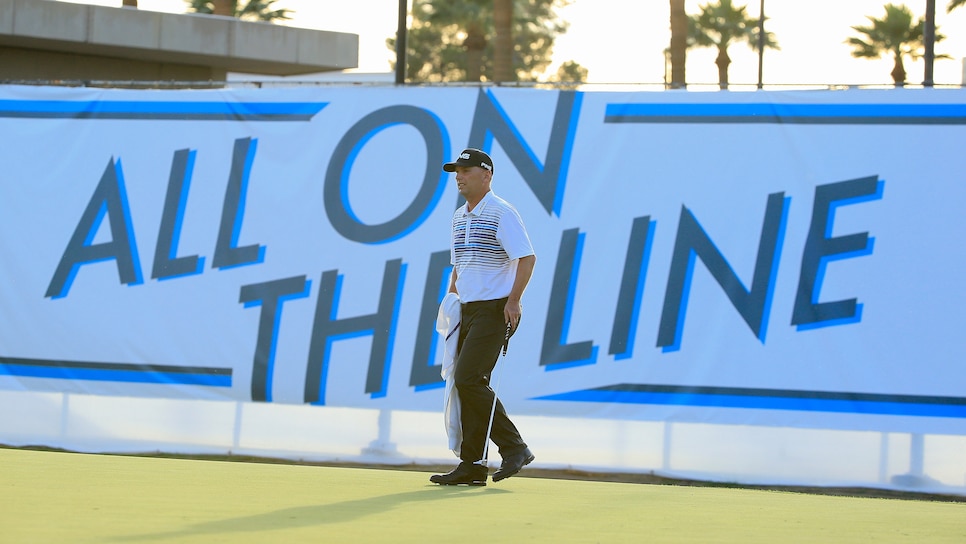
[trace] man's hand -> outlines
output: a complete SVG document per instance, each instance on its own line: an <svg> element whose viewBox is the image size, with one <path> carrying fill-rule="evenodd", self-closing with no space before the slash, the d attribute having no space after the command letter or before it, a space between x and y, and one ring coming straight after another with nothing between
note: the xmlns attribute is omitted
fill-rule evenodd
<svg viewBox="0 0 966 544"><path fill-rule="evenodd" d="M518 328L522 315L522 304L517 300L508 300L504 308L504 313L505 323L509 324L511 328L511 335Z"/></svg>

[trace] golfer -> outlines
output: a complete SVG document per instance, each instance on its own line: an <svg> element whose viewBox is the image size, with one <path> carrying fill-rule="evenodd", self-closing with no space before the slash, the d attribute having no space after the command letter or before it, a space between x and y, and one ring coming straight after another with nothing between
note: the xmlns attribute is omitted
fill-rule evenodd
<svg viewBox="0 0 966 544"><path fill-rule="evenodd" d="M513 476L535 458L490 386L491 375L505 343L519 325L522 313L521 299L532 274L536 258L522 219L514 207L490 191L494 168L490 155L478 149L464 149L455 161L443 165L443 171L454 172L458 190L467 202L454 213L452 225L451 262L453 269L449 290L459 296L461 304L461 318L455 365L455 387L459 397L462 434L459 465L452 472L430 476L430 482L446 485L486 485L488 471L484 454L488 437L498 446L502 461L501 467L492 475L494 482Z"/></svg>

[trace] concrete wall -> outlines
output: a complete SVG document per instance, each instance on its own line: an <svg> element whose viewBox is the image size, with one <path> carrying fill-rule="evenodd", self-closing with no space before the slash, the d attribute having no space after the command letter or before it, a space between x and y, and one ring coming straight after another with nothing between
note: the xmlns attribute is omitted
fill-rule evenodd
<svg viewBox="0 0 966 544"><path fill-rule="evenodd" d="M294 28L262 22L248 22L228 17L194 14L171 14L127 8L116 8L40 0L0 0L0 80L140 80L223 81L228 71L273 75L290 75L343 70L358 67L358 36L353 34Z"/></svg>
<svg viewBox="0 0 966 544"><path fill-rule="evenodd" d="M26 82L39 81L57 83L76 81L87 83L99 81L191 82L224 81L226 77L226 70L208 66L140 61L132 59L65 53L35 49L0 47L0 80L12 82L22 81Z"/></svg>

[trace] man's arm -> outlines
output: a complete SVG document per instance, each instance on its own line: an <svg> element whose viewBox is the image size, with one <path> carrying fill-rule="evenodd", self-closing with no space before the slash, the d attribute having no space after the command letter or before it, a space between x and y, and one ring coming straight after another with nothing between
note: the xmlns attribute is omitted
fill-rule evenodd
<svg viewBox="0 0 966 544"><path fill-rule="evenodd" d="M513 285L504 309L505 322L511 324L514 331L518 327L522 313L522 308L521 299L532 275L536 259L535 255L529 255L519 259ZM455 269L454 271L454 283L455 281Z"/></svg>
<svg viewBox="0 0 966 544"><path fill-rule="evenodd" d="M448 292L458 294L456 286L457 274L456 268L457 267L453 266L451 276Z"/></svg>

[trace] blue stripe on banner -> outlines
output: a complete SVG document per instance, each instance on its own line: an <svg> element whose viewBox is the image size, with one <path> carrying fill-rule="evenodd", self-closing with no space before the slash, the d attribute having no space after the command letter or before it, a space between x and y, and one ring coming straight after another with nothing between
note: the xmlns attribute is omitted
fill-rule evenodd
<svg viewBox="0 0 966 544"><path fill-rule="evenodd" d="M329 103L273 102L236 102L114 101L56 101L0 100L0 117L15 118L121 119L210 120L261 121L309 121Z"/></svg>
<svg viewBox="0 0 966 544"><path fill-rule="evenodd" d="M908 416L966 418L966 398L958 397L871 394L813 391L655 385L640 384L620 384L537 397L532 400L694 406L756 409Z"/></svg>
<svg viewBox="0 0 966 544"><path fill-rule="evenodd" d="M614 103L606 105L605 114L605 123L729 123L820 124L904 124L951 125L966 124L966 104L779 104L773 103L723 104Z"/></svg>
<svg viewBox="0 0 966 544"><path fill-rule="evenodd" d="M11 358L0 358L0 375L84 381L101 381L182 385L193 385L217 387L232 387L232 368L199 367L182 367L166 365L140 365L134 364L64 361Z"/></svg>

